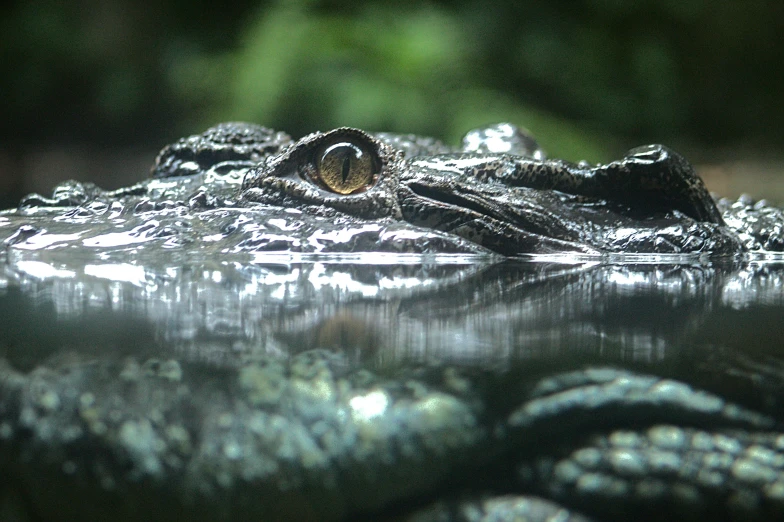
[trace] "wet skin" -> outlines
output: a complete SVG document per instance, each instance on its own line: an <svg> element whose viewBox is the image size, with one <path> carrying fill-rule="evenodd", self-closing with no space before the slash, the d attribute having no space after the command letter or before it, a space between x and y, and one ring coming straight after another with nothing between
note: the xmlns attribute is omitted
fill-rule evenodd
<svg viewBox="0 0 784 522"><path fill-rule="evenodd" d="M231 246L251 251L305 251L492 252L505 255L562 253L685 253L736 254L749 251L784 249L782 211L764 204L720 202L721 210L685 158L661 144L631 149L622 159L602 165L574 164L556 159L547 159L531 135L507 123L468 132L460 148L450 148L431 138L383 133L371 134L351 127L311 134L295 142L285 134L251 124L227 122L168 146L160 152L149 181L108 193L87 184L71 183L57 188L53 199L32 195L22 202L21 208L119 203L136 214L181 206L190 216L202 214L201 222L224 231L229 227L209 212L227 207L262 225L272 216L287 222L277 230L263 229L250 239L240 233L224 233ZM315 236L363 229L362 242L313 246ZM368 240L366 224L374 226L374 237Z"/></svg>

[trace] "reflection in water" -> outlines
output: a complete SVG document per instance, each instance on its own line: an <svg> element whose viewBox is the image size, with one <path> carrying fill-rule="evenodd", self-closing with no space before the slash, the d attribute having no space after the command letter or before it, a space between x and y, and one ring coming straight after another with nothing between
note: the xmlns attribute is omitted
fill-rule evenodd
<svg viewBox="0 0 784 522"><path fill-rule="evenodd" d="M339 349L357 363L379 366L408 361L445 360L461 364L504 365L521 360L560 357L582 360L656 362L683 355L681 347L705 341L728 346L756 346L767 343L763 350L778 350L772 343L781 339L776 319L784 308L782 263L700 264L603 264L590 261L569 263L512 261L498 262L452 259L450 263L411 259L405 264L345 263L336 260L264 263L262 257L253 262L177 260L146 265L78 260L61 254L15 252L9 259L2 276L6 307L20 299L30 312L23 317L4 316L3 332L34 331L42 321L55 337L94 317L116 324L143 324L152 337L138 340L148 352L173 350L186 359L232 366L245 356L262 354L286 357L315 348ZM754 318L754 329L744 326ZM759 324L767 316L770 324Z"/></svg>

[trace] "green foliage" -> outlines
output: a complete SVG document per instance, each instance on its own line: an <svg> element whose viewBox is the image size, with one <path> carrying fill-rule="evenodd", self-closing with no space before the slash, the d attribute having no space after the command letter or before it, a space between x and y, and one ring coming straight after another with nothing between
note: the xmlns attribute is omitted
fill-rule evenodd
<svg viewBox="0 0 784 522"><path fill-rule="evenodd" d="M374 3L349 12L315 11L306 4L282 3L275 7L264 7L243 32L238 52L210 60L196 54L181 64L187 74L173 68L171 80L183 95L196 94L192 101L211 108L189 123L198 128L224 118L257 121L301 135L319 128L326 129L345 125L374 130L389 130L437 136L455 144L469 128L499 121L511 121L531 129L554 153L567 157L597 160L606 155L609 140L596 137L568 121L518 101L506 91L486 88L486 80L474 67L482 61L475 48L465 37L460 18L436 7L416 8ZM203 79L201 90L192 89L193 80L182 83L182 77ZM227 74L214 75L215 69Z"/></svg>
<svg viewBox="0 0 784 522"><path fill-rule="evenodd" d="M713 147L745 141L759 148L776 148L783 137L784 106L778 102L780 84L775 74L784 60L780 31L784 17L784 3L761 0L731 3L702 0L616 0L468 2L368 2L360 4L326 0L265 2L235 1L226 5L197 0L175 0L138 6L128 0L57 2L46 0L9 7L0 22L0 91L9 106L0 133L6 141L75 139L165 141L227 119L256 121L297 134L344 125L434 135L454 142L472 126L503 120L529 127L552 155L597 161L617 154L621 148L647 141Z"/></svg>

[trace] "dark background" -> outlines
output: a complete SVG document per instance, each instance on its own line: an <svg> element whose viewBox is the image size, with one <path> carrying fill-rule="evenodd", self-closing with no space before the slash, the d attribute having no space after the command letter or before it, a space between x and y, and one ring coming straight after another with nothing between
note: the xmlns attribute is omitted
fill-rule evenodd
<svg viewBox="0 0 784 522"><path fill-rule="evenodd" d="M758 195L784 200L782 104L780 98L784 60L784 1L621 0L462 2L356 2L325 1L247 2L91 0L59 1L15 2L0 8L0 206L13 206L22 194L35 190L48 194L57 182L70 178L93 181L109 189L145 178L158 149L181 136L196 133L219 121L246 119L298 135L339 126L428 134L454 142L469 128L491 122L510 121L530 128L551 156L596 161L613 159L634 145L659 141L680 150L696 163L714 191L734 193L739 185Z"/></svg>

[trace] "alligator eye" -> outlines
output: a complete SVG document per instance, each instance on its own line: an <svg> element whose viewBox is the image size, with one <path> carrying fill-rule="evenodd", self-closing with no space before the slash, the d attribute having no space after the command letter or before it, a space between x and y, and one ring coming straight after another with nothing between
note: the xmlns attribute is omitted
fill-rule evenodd
<svg viewBox="0 0 784 522"><path fill-rule="evenodd" d="M376 157L371 151L359 144L345 141L329 144L321 150L316 159L316 173L317 179L326 189L339 194L351 194L367 190L375 183L378 171Z"/></svg>

